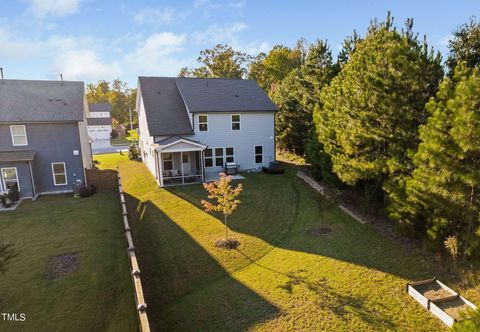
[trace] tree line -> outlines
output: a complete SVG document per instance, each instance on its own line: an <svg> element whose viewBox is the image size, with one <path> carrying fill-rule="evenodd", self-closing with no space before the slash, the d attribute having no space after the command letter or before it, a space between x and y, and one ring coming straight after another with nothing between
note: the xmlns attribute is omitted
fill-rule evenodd
<svg viewBox="0 0 480 332"><path fill-rule="evenodd" d="M399 231L421 239L432 249L441 250L447 237L457 240L463 256L480 256L480 24L474 17L454 31L449 44L449 54L445 62L437 51L413 30L413 19L408 19L402 28L395 26L390 12L384 21L373 20L363 37L355 32L344 40L341 50L335 59L327 42L320 39L310 44L301 38L293 48L277 44L269 52L251 56L225 45L217 45L212 49L202 51L197 59L200 65L196 68L182 68L179 77L204 77L247 78L256 80L280 109L276 119L277 141L281 148L305 157L311 165L312 173L320 180L330 185L340 187L355 187L370 204L379 205L394 220Z"/></svg>

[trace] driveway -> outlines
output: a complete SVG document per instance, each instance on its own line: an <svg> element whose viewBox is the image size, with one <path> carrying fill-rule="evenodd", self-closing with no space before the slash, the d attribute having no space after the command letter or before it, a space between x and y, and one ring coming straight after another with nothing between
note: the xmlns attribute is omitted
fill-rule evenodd
<svg viewBox="0 0 480 332"><path fill-rule="evenodd" d="M112 146L110 142L110 140L96 140L91 143L92 149L92 153L95 154L111 153L115 152L124 151L128 151L129 146L127 145L116 145Z"/></svg>

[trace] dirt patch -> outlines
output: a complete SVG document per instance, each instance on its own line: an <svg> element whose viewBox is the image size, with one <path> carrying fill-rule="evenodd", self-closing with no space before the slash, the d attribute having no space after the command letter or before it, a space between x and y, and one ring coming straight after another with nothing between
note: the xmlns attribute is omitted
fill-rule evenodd
<svg viewBox="0 0 480 332"><path fill-rule="evenodd" d="M223 239L217 239L215 242L215 246L220 248L229 249L233 249L237 248L240 244L240 243L237 239L231 238L228 239L228 240L221 238Z"/></svg>
<svg viewBox="0 0 480 332"><path fill-rule="evenodd" d="M309 235L316 236L326 235L331 233L332 231L333 230L329 227L316 227L318 228L313 228L308 230L307 232Z"/></svg>
<svg viewBox="0 0 480 332"><path fill-rule="evenodd" d="M464 302L460 298L452 300L439 302L440 303L436 303L436 305L447 313L448 315L457 320L461 320L462 318L462 313L467 313L473 309Z"/></svg>
<svg viewBox="0 0 480 332"><path fill-rule="evenodd" d="M442 288L438 283L434 282L432 283L416 286L413 287L418 291L425 297L428 299L433 300L446 297L449 296L454 295L454 294L447 290Z"/></svg>
<svg viewBox="0 0 480 332"><path fill-rule="evenodd" d="M70 253L66 254L55 256L49 259L47 266L47 270L46 277L50 279L56 279L61 278L70 273L78 271L80 264L80 255L77 253Z"/></svg>

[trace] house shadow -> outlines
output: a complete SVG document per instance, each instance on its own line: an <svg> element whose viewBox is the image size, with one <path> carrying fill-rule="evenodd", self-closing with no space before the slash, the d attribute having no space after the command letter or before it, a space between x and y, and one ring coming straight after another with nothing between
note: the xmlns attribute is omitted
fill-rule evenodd
<svg viewBox="0 0 480 332"><path fill-rule="evenodd" d="M281 313L277 307L246 286L234 279L196 241L154 204L150 201L142 202L127 193L124 193L126 201L133 238L140 267L143 289L148 307L147 314L153 331L210 331L215 330L244 331L254 324L268 320ZM241 312L248 312L248 315L240 315Z"/></svg>

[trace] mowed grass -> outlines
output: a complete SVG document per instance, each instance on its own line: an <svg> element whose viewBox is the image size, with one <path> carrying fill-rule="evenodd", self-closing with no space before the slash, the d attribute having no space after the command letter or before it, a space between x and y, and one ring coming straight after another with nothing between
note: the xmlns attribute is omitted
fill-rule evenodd
<svg viewBox="0 0 480 332"><path fill-rule="evenodd" d="M437 331L446 330L444 325L405 293L406 282L443 275L421 250L407 250L378 233L372 226L359 224L337 209L327 212L325 221L321 220L317 194L295 176L295 169L289 167L285 175L246 174L240 208L228 219L231 230L241 243L238 250L228 251L214 247L213 242L224 235L224 231L220 216L204 213L199 202L207 194L200 184L160 189L142 163L129 161L125 156L112 154L95 157L101 162L100 167L111 168L119 166L126 195L148 308L149 318L154 329L161 331L287 331L296 330L319 331L370 331L387 330L410 331ZM326 225L334 230L330 235L316 236L309 235L310 229Z"/></svg>
<svg viewBox="0 0 480 332"><path fill-rule="evenodd" d="M111 145L127 145L131 143L133 141L137 141L138 143L138 134L136 130L135 129L133 130L127 130L127 135L125 136L115 138L111 138L110 141L111 141Z"/></svg>
<svg viewBox="0 0 480 332"><path fill-rule="evenodd" d="M60 195L44 196L35 201L24 201L14 212L0 212L1 241L13 242L18 256L12 260L5 275L0 275L0 313L23 313L27 316L25 322L7 322L0 319L0 331L138 331L138 326L133 295L133 289L126 249L119 199L115 193L99 193L87 198L75 199L70 195ZM78 252L80 259L79 270L57 279L47 278L47 267L49 259L54 256Z"/></svg>

